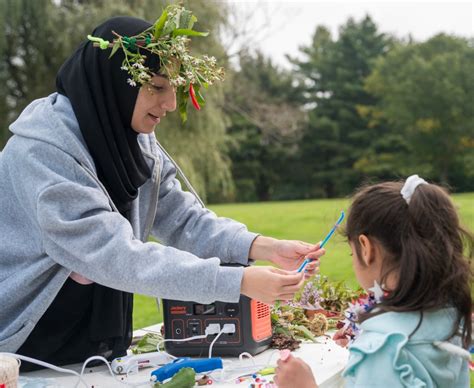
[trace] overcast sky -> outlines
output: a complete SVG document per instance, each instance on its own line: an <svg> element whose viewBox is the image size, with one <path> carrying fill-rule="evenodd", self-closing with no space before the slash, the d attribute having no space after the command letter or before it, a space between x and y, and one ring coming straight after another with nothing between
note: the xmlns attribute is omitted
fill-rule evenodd
<svg viewBox="0 0 474 388"><path fill-rule="evenodd" d="M338 27L346 22L347 18L352 17L359 21L364 15L369 14L375 22L381 32L392 33L399 37L406 37L410 34L416 40L422 41L440 32L448 33L466 37L474 37L473 21L474 17L473 1L429 1L421 0L415 1L401 0L397 1L383 0L374 1L338 0L326 1L318 0L274 0L270 1L254 0L228 0L235 9L247 16L253 26L261 26L265 33L258 37L259 45L262 51L272 58L279 66L290 66L284 55L298 56L298 46L309 45L317 25L325 25L333 34L337 36Z"/></svg>

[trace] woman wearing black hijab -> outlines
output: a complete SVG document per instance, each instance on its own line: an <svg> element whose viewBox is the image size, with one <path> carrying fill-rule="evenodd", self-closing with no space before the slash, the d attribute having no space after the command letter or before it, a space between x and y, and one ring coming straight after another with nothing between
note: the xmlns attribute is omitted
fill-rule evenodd
<svg viewBox="0 0 474 388"><path fill-rule="evenodd" d="M249 232L244 225L228 219L219 218L201 206L194 196L182 190L175 177L176 167L155 139L154 128L167 113L176 109L176 88L161 67L163 63L158 56L148 55L144 65L154 73L143 85L134 86L135 82L123 68L124 54L120 49L109 59L110 51L97 48L88 40L64 63L57 76L57 93L33 102L10 128L14 134L1 154L0 163L2 210L0 214L0 285L3 291L0 295L0 351L13 352L57 364L83 362L88 356L101 355L109 359L124 355L131 342L133 293L207 303L217 300L237 302L241 293L263 302L290 299L303 283L302 275L291 272L306 257L316 259L308 268L309 276L316 270L319 258L324 252L318 245L269 238ZM116 32L122 36L133 36L153 26L143 20L127 17L116 17L95 28L94 36L113 41ZM222 267L219 263L249 264L249 259L270 261L286 270L270 267ZM150 234L162 243L146 242ZM35 369L31 364L22 363L23 370Z"/></svg>
<svg viewBox="0 0 474 388"><path fill-rule="evenodd" d="M107 53L94 48L90 42L85 42L78 49L63 65L57 74L57 91L69 99L83 136L96 166L98 177L104 185L121 214L128 219L130 215L131 202L138 196L138 188L150 177L151 172L145 161L137 141L138 133L131 128L133 109L139 90L126 83L127 74L120 70L121 57L115 56L109 59ZM133 294L96 284L91 287L80 286L70 277L17 353L27 355L53 363L64 364L89 356L97 354L112 358L125 354L131 342ZM112 31L119 31L123 34L133 36L150 27L149 23L139 19L124 17L117 17L107 21L95 29L93 34L112 40ZM22 370L37 369L34 364L23 362Z"/></svg>

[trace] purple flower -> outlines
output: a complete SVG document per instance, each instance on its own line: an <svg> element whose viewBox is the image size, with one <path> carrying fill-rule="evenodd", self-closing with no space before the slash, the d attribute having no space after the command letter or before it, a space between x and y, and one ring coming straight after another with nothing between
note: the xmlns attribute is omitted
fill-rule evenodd
<svg viewBox="0 0 474 388"><path fill-rule="evenodd" d="M315 310L322 309L320 303L322 300L318 290L314 286L312 282L308 282L305 286L301 295L300 301L299 301L298 305L306 309L311 309Z"/></svg>

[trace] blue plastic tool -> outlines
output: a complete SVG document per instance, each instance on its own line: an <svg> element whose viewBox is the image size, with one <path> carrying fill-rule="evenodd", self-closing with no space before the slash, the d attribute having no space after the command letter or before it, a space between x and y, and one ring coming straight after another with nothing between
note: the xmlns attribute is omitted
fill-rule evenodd
<svg viewBox="0 0 474 388"><path fill-rule="evenodd" d="M222 358L219 357L202 359L194 359L187 357L183 358L178 358L171 363L169 363L151 372L151 380L157 382L162 382L167 379L172 377L181 369L187 367L194 369L196 373L206 372L214 370L223 368Z"/></svg>
<svg viewBox="0 0 474 388"><path fill-rule="evenodd" d="M326 236L322 242L319 248L323 248L324 246L328 241L334 233L337 228L342 222L345 216L345 215L344 211L341 211L341 214L339 218L335 224ZM298 269L297 272L300 273L312 259L306 258L303 262Z"/></svg>

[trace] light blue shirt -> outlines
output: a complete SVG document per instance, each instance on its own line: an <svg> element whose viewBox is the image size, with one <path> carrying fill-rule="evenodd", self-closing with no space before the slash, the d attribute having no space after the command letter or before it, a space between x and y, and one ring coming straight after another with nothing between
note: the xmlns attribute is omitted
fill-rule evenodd
<svg viewBox="0 0 474 388"><path fill-rule="evenodd" d="M422 324L415 333L409 338L419 323L420 312L406 312L402 313L394 312L385 313L366 320L361 324L362 332L349 348L350 354L348 364L342 375L346 378L347 387L382 387L386 388L401 387L437 387L441 388L454 387L458 388L469 387L469 373L467 360L458 355L453 354L434 345L434 341L448 341L461 347L461 338L457 336L450 339L456 317L456 310L452 308L448 308L430 312L424 312Z"/></svg>

